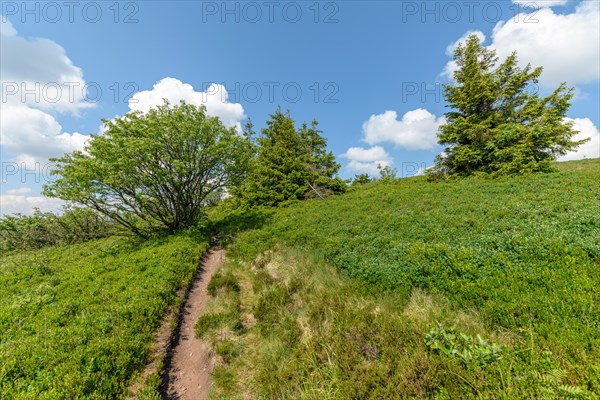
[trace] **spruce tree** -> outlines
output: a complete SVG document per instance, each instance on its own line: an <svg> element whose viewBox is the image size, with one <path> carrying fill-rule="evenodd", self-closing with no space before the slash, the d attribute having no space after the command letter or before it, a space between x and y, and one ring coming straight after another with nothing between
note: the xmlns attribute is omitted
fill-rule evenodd
<svg viewBox="0 0 600 400"><path fill-rule="evenodd" d="M314 119L309 127L305 122L299 131L299 135L304 147L304 152L303 156L306 167L309 172L309 189L304 195L305 198L324 197L324 196L345 191L346 184L336 176L340 168L340 164L336 162L335 157L330 151L327 151L327 140L321 136L322 131L318 129L318 122Z"/></svg>
<svg viewBox="0 0 600 400"><path fill-rule="evenodd" d="M564 83L545 98L529 89L537 87L538 79L542 72L542 67L533 69L529 64L524 69L518 68L516 52L510 56L496 68L498 60L494 51L484 48L475 35L471 35L464 46L459 44L453 55L459 69L454 74L455 84L446 85L444 89L445 98L453 110L445 114L447 123L441 126L438 133L439 143L446 146L445 151L436 160L438 166L452 175L469 175L482 172L494 175L502 175L551 170L553 159L574 149L585 141L574 142L570 140L576 132L571 123L563 122L573 94L573 89L568 89Z"/></svg>
<svg viewBox="0 0 600 400"><path fill-rule="evenodd" d="M321 131L317 129L318 122L313 121L310 126L304 123L300 129L296 129L294 122L289 113L277 109L267 122L267 127L261 130L262 135L256 139L256 155L245 183L235 195L249 206L263 205L268 206L274 206L287 201L304 199L314 197L323 197L327 195L345 190L345 184L336 174L340 167L332 153L326 150L327 140L320 135Z"/></svg>

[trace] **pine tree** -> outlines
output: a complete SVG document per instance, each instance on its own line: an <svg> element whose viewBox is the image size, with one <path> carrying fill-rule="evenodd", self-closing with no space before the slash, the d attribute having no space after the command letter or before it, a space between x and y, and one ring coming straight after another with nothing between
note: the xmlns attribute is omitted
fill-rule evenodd
<svg viewBox="0 0 600 400"><path fill-rule="evenodd" d="M355 177L352 182L352 186L362 185L370 183L372 180L368 174L366 173L362 173L364 174L359 174L355 175Z"/></svg>
<svg viewBox="0 0 600 400"><path fill-rule="evenodd" d="M442 154L436 160L439 168L455 175L468 175L479 172L500 175L552 170L552 161L586 141L575 142L570 140L577 131L573 130L572 124L563 122L574 92L563 83L548 97L540 97L538 93L530 93L528 89L535 87L542 72L542 67L533 69L528 64L524 69L518 68L516 52L495 68L498 61L495 51L484 48L475 35L470 35L465 46L459 45L455 51L454 58L459 68L454 74L456 84L446 85L444 92L446 99L453 110L445 114L447 123L441 126L438 133L439 143L447 146Z"/></svg>

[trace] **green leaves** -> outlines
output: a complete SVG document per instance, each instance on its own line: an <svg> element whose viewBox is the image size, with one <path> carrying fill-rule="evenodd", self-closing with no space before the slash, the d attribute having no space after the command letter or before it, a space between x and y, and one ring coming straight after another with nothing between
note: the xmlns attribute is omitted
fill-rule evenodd
<svg viewBox="0 0 600 400"><path fill-rule="evenodd" d="M212 336L218 341L225 337L243 349L233 361L216 371L215 397L238 398L250 391L256 398L421 398L458 399L504 398L509 399L568 398L596 399L600 389L599 347L600 339L600 313L597 307L600 279L598 274L600 219L596 189L600 159L559 163L560 173L521 176L491 180L472 178L433 183L417 178L357 185L349 193L321 202L303 202L269 211L269 218L259 223L237 222L224 212L226 233L237 233L227 250L232 261L223 267L238 279L244 315L253 315L256 326L248 325L247 334L233 333L230 315L239 314L237 302L228 303L232 290L217 290L218 313L201 321L201 332L213 325ZM229 286L225 273L218 279L220 287ZM222 304L231 304L223 313Z"/></svg>
<svg viewBox="0 0 600 400"><path fill-rule="evenodd" d="M146 235L159 230L175 231L192 226L201 219L203 210L207 203L227 189L239 184L245 176L251 155L249 141L239 136L234 128L226 129L218 119L207 116L205 108L182 103L172 107L166 100L163 105L150 110L145 114L138 112L127 113L124 117L104 121L106 130L102 135L93 136L84 152L76 152L54 160L58 164L54 173L60 177L45 187L46 195L85 205L104 214L136 234Z"/></svg>
<svg viewBox="0 0 600 400"><path fill-rule="evenodd" d="M89 208L77 208L65 207L61 216L49 212L43 213L37 209L29 216L19 214L6 216L0 219L0 250L5 251L32 249L61 244L84 242L93 239L100 238L114 234L114 227L105 218Z"/></svg>
<svg viewBox="0 0 600 400"><path fill-rule="evenodd" d="M438 324L438 326L425 335L425 343L429 349L442 353L448 357L459 359L466 367L473 364L487 364L499 360L501 357L502 351L501 347L493 343L491 344L479 336L475 338L460 332L454 327L445 328L443 324Z"/></svg>
<svg viewBox="0 0 600 400"><path fill-rule="evenodd" d="M528 64L524 69L518 68L516 52L511 55L496 68L497 58L494 51L482 47L477 37L473 35L468 38L465 46L460 45L455 51L454 58L459 68L454 75L456 84L446 85L444 93L453 111L446 113L447 124L441 126L438 133L439 143L446 146L443 156L437 158L438 169L447 170L450 174L463 176L481 172L495 176L551 170L550 162L586 141L570 141L575 133L570 123L562 123L574 92L563 84L550 95L543 98L536 93L530 93L531 89L537 88L538 79L542 72L542 67L532 69Z"/></svg>

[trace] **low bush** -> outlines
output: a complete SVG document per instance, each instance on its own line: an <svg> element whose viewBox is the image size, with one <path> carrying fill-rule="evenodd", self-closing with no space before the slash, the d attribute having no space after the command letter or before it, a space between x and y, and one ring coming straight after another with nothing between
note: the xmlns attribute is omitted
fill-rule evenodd
<svg viewBox="0 0 600 400"><path fill-rule="evenodd" d="M61 215L48 212L44 213L36 209L32 215L24 215L18 214L5 216L0 219L0 250L7 251L37 249L47 246L80 243L109 236L116 233L116 229L113 223L93 210L86 208L66 208Z"/></svg>

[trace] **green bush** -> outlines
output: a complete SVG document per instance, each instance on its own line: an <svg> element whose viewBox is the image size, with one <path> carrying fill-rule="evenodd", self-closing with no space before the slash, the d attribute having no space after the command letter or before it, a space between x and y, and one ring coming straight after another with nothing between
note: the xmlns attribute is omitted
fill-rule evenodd
<svg viewBox="0 0 600 400"><path fill-rule="evenodd" d="M221 356L224 362L227 363L231 362L235 357L239 355L238 349L236 347L235 343L229 340L222 340L216 344L215 348L215 352L220 356Z"/></svg>
<svg viewBox="0 0 600 400"><path fill-rule="evenodd" d="M430 331L425 337L425 343L429 349L443 354L449 357L454 357L460 360L466 367L474 363L491 363L501 358L502 350L497 344L490 344L479 336L474 341L473 337L460 332L455 327L445 328L442 324L438 324L438 326Z"/></svg>
<svg viewBox="0 0 600 400"><path fill-rule="evenodd" d="M201 338L207 338L210 333L222 327L227 327L235 331L240 331L243 327L240 321L239 309L235 308L229 312L215 313L207 313L200 316L196 322L195 329L196 337Z"/></svg>
<svg viewBox="0 0 600 400"><path fill-rule="evenodd" d="M18 214L6 216L0 219L0 250L5 251L36 249L53 245L79 243L95 239L103 238L115 233L115 226L105 218L91 209L83 208L65 208L63 213L59 215L49 212L43 213L37 209L31 216Z"/></svg>

